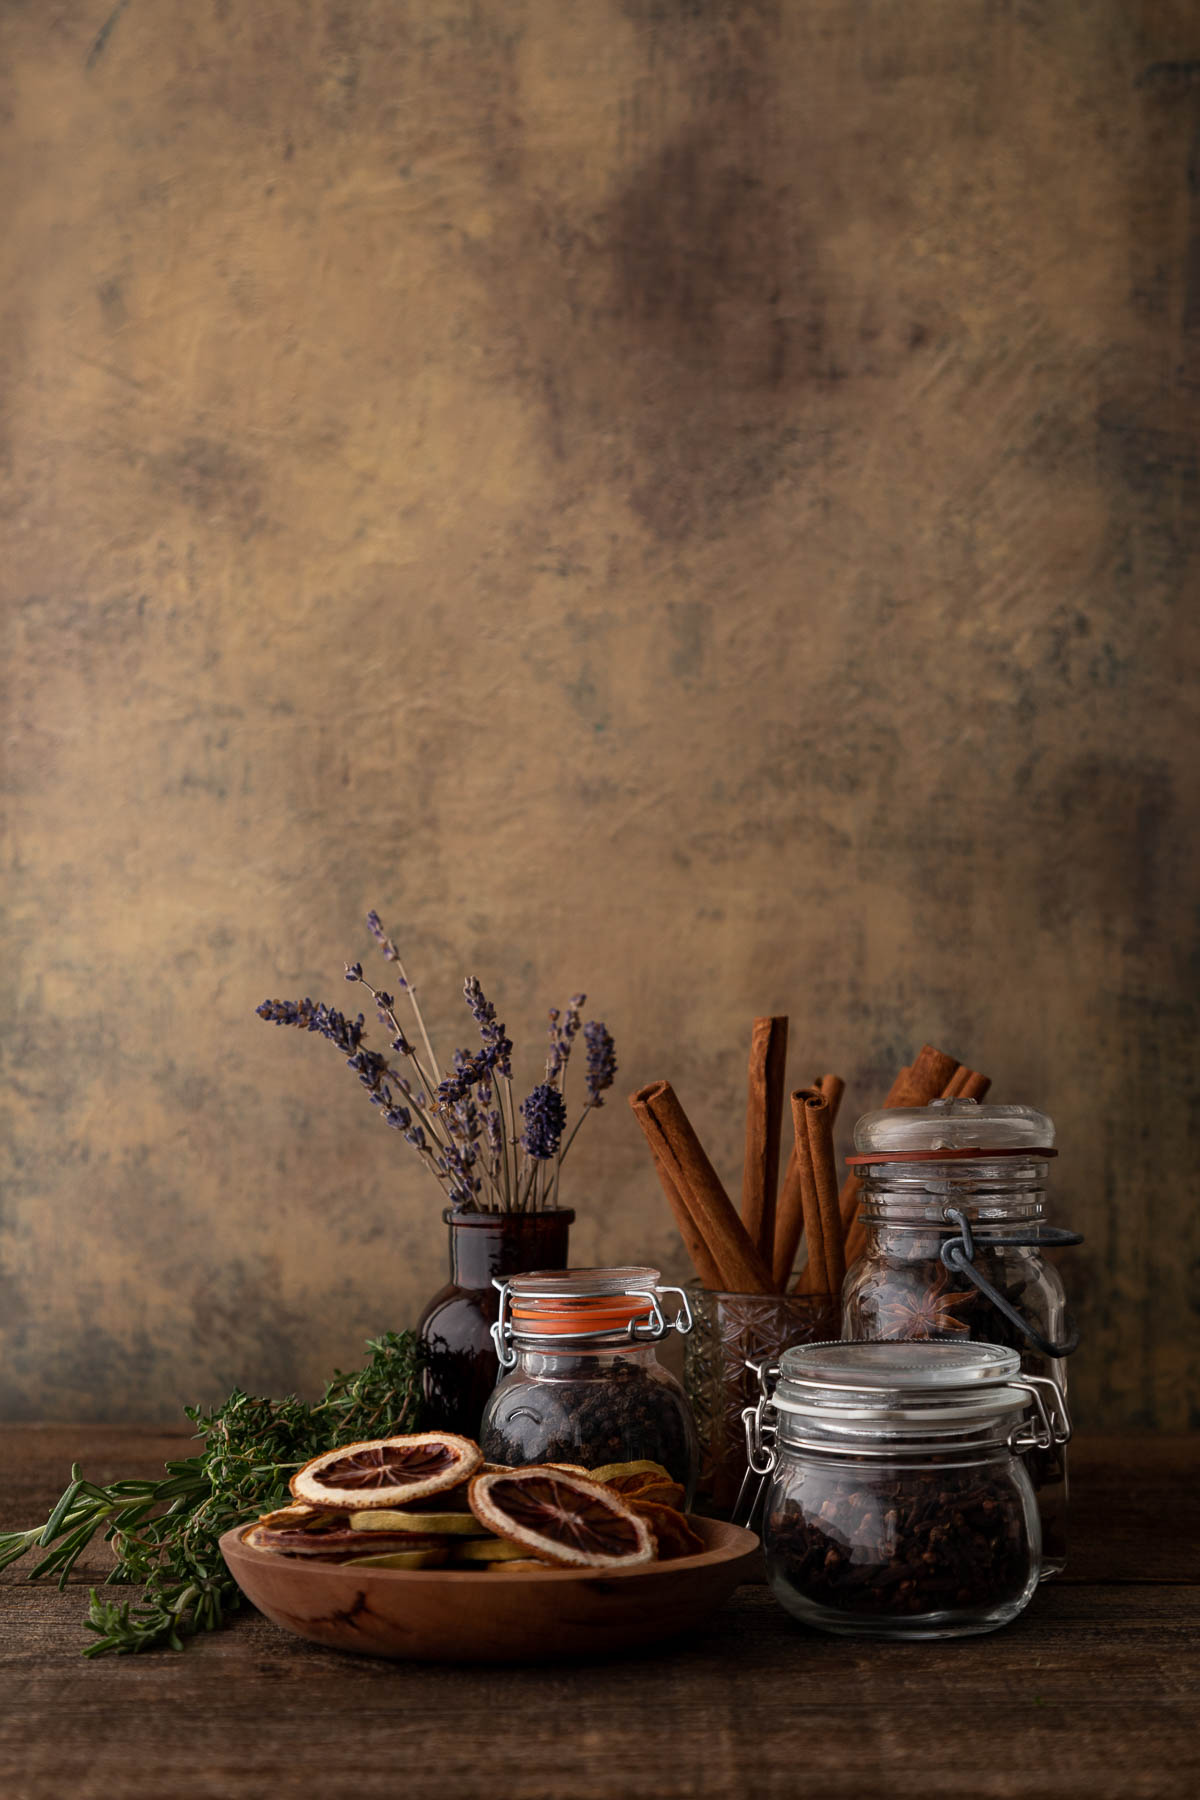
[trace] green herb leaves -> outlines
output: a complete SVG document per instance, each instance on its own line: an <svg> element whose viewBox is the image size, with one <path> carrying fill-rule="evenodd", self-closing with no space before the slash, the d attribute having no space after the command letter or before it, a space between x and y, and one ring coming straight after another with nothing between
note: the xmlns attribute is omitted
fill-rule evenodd
<svg viewBox="0 0 1200 1800"><path fill-rule="evenodd" d="M312 1407L292 1396L276 1402L235 1390L217 1411L184 1408L204 1445L198 1456L166 1463L163 1478L94 1485L73 1465L70 1483L43 1526L0 1535L0 1571L35 1550L46 1551L28 1572L29 1580L55 1575L63 1588L79 1556L99 1531L113 1546L117 1559L105 1585L141 1585L137 1600L118 1602L92 1590L86 1627L98 1638L83 1654L130 1653L165 1647L181 1651L187 1636L217 1627L243 1600L222 1559L217 1540L227 1528L287 1502L288 1481L295 1468L322 1450L366 1438L414 1431L420 1425L420 1361L415 1335L406 1331L367 1341L370 1355L364 1367L351 1373L335 1372L320 1403Z"/></svg>

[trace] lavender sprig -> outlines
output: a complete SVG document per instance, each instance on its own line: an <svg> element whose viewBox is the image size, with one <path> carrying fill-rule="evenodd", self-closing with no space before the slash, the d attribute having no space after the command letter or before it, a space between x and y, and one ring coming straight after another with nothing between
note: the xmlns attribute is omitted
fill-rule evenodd
<svg viewBox="0 0 1200 1800"><path fill-rule="evenodd" d="M424 1078L430 1082L440 1066L418 1001L416 988L408 977L395 944L385 932L378 913L373 909L367 913L366 921L368 929L382 951L385 960L396 965L398 985L407 994L415 1015L428 1059L429 1068Z"/></svg>
<svg viewBox="0 0 1200 1800"><path fill-rule="evenodd" d="M579 1031L582 1007L586 1002L586 994L573 995L563 1016L556 1007L549 1012L549 1030L550 1048L546 1065L546 1081L554 1082L564 1075L574 1040Z"/></svg>
<svg viewBox="0 0 1200 1800"><path fill-rule="evenodd" d="M495 1051L494 1057L487 1067L494 1067L499 1075L506 1079L511 1077L511 1060L512 1042L505 1034L505 1026L498 1022L494 1005L488 1002L476 977L468 977L464 983L464 997L479 1027L485 1051Z"/></svg>
<svg viewBox="0 0 1200 1800"><path fill-rule="evenodd" d="M604 1103L600 1096L612 1086L618 1068L613 1038L602 1021L589 1021L584 1027L587 1063L586 1085L588 1097L587 1108L600 1108Z"/></svg>
<svg viewBox="0 0 1200 1800"><path fill-rule="evenodd" d="M404 1132L407 1139L423 1156L437 1179L442 1180L436 1158L419 1127L414 1128L411 1113L402 1100L414 1102L416 1098L405 1076L378 1053L362 1047L365 1021L361 1013L352 1021L336 1010L306 998L302 1001L265 1000L255 1011L268 1022L318 1032L345 1053L347 1064L354 1072L388 1125ZM398 1102L392 1087L403 1097Z"/></svg>
<svg viewBox="0 0 1200 1800"><path fill-rule="evenodd" d="M566 1106L561 1094L552 1084L544 1083L535 1087L519 1107L526 1127L521 1136L522 1147L528 1156L538 1161L545 1161L557 1155L566 1121Z"/></svg>
<svg viewBox="0 0 1200 1800"><path fill-rule="evenodd" d="M256 1010L265 1021L317 1033L336 1045L386 1125L402 1134L440 1184L455 1209L517 1210L544 1205L557 1193L561 1164L586 1114L604 1104L601 1096L612 1084L617 1066L611 1035L602 1021L580 1025L585 995L573 995L564 1011L551 1011L546 1076L517 1108L512 1090L512 1042L476 976L466 979L462 992L481 1035L477 1051L455 1050L452 1068L440 1073L413 986L376 912L368 914L367 926L414 1008L424 1052L420 1054L397 1021L393 994L372 984L358 961L343 965L346 982L366 987L388 1036L388 1055L365 1046L365 1015L352 1016L312 1000L265 1000ZM582 1028L587 1049L586 1096L577 1121L566 1142L567 1108L563 1090L572 1048Z"/></svg>

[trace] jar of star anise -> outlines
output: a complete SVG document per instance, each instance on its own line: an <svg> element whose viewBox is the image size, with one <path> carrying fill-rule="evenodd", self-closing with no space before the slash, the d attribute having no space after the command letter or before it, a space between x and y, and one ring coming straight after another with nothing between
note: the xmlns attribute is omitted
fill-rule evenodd
<svg viewBox="0 0 1200 1800"><path fill-rule="evenodd" d="M1070 1435L1065 1403L1053 1383L1029 1380L1015 1351L981 1343L840 1343L796 1346L785 1352L756 1409L746 1411L751 1466L769 1477L761 1531L770 1586L784 1608L806 1623L833 1633L882 1637L938 1638L987 1632L1010 1621L1027 1605L1037 1585L1042 1533L1025 1455Z"/></svg>
<svg viewBox="0 0 1200 1800"><path fill-rule="evenodd" d="M849 1270L842 1291L842 1337L859 1340L975 1340L1017 1349L1025 1374L1051 1379L1066 1393L1065 1359L1079 1342L1067 1321L1063 1285L1045 1251L1081 1241L1077 1234L1049 1226L1044 1220L1048 1161L1055 1156L1053 1122L1030 1107L989 1105L959 1099L865 1114L854 1128L855 1155L847 1159L862 1182L858 1216L865 1233L865 1248ZM1053 1444L1032 1453L1029 1464L1040 1506L1044 1543L1043 1575L1065 1566L1067 1474L1065 1450Z"/></svg>
<svg viewBox="0 0 1200 1800"><path fill-rule="evenodd" d="M692 1504L697 1470L697 1435L690 1403L676 1375L657 1361L655 1345L671 1331L690 1332L693 1318L685 1291L661 1285L659 1271L646 1266L525 1273L500 1283L499 1317L492 1331L500 1364L498 1381L484 1413L479 1440L486 1459L510 1466L550 1463L574 1464L589 1470L618 1463L649 1461L664 1466L681 1490L684 1509Z"/></svg>

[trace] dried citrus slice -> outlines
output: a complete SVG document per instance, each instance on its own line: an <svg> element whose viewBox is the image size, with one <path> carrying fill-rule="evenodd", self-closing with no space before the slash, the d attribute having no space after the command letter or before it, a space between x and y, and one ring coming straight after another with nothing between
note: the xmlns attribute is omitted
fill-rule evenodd
<svg viewBox="0 0 1200 1800"><path fill-rule="evenodd" d="M244 1534L244 1541L251 1546L292 1556L339 1561L358 1554L445 1548L444 1543L431 1535L403 1534L367 1534L352 1530L343 1523L326 1528L310 1529L254 1526Z"/></svg>
<svg viewBox="0 0 1200 1800"><path fill-rule="evenodd" d="M375 1555L357 1556L348 1559L346 1566L414 1569L441 1566L447 1561L446 1549L427 1549L402 1551Z"/></svg>
<svg viewBox="0 0 1200 1800"><path fill-rule="evenodd" d="M659 1560L670 1560L702 1553L706 1546L681 1512L665 1505L634 1499L629 1502L648 1523L654 1536Z"/></svg>
<svg viewBox="0 0 1200 1800"><path fill-rule="evenodd" d="M645 1520L617 1494L591 1480L565 1473L534 1467L474 1476L468 1491L469 1504L476 1517L495 1534L556 1565L599 1568L636 1566L654 1560L654 1538Z"/></svg>
<svg viewBox="0 0 1200 1800"><path fill-rule="evenodd" d="M485 1529L470 1511L403 1511L379 1508L372 1511L349 1514L349 1524L352 1529L365 1532L404 1532L476 1538L485 1535Z"/></svg>
<svg viewBox="0 0 1200 1800"><path fill-rule="evenodd" d="M588 1478L603 1485L623 1484L637 1478L654 1477L669 1484L673 1479L670 1473L662 1464L648 1460L610 1463L587 1472Z"/></svg>
<svg viewBox="0 0 1200 1800"><path fill-rule="evenodd" d="M472 1441L452 1434L433 1432L359 1442L312 1457L291 1479L290 1490L298 1500L353 1512L384 1507L393 1508L459 1485L478 1469L483 1457Z"/></svg>
<svg viewBox="0 0 1200 1800"><path fill-rule="evenodd" d="M614 1479L604 1484L628 1500L643 1499L679 1509L683 1506L685 1491L681 1484L655 1476L638 1475Z"/></svg>
<svg viewBox="0 0 1200 1800"><path fill-rule="evenodd" d="M455 1544L451 1550L451 1555L455 1564L465 1564L504 1563L521 1558L527 1554L525 1546L494 1536L484 1536Z"/></svg>
<svg viewBox="0 0 1200 1800"><path fill-rule="evenodd" d="M316 1529L334 1520L335 1515L328 1510L304 1503L293 1503L260 1516L256 1524L270 1528Z"/></svg>

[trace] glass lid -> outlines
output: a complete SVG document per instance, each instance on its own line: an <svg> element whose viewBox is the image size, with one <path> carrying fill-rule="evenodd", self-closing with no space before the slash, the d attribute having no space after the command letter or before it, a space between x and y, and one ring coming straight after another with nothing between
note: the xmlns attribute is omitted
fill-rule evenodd
<svg viewBox="0 0 1200 1800"><path fill-rule="evenodd" d="M916 1157L922 1153L966 1155L972 1152L990 1152L1053 1155L1055 1139L1054 1123L1044 1114L1028 1106L982 1104L970 1099L938 1099L923 1107L882 1109L860 1116L853 1131L856 1156L847 1160L859 1163L872 1160L875 1155Z"/></svg>
<svg viewBox="0 0 1200 1800"><path fill-rule="evenodd" d="M805 1418L829 1431L918 1430L929 1431L952 1430L1022 1411L1029 1403L1025 1390L1008 1384L1021 1378L1019 1352L989 1343L927 1341L839 1342L791 1347L780 1358L780 1377L771 1401L782 1418Z"/></svg>
<svg viewBox="0 0 1200 1800"><path fill-rule="evenodd" d="M1020 1352L1005 1347L972 1341L954 1342L921 1340L873 1342L844 1341L797 1345L785 1351L780 1358L780 1381L836 1390L862 1391L879 1388L900 1399L958 1388L1001 1385L1016 1376L1020 1368Z"/></svg>

